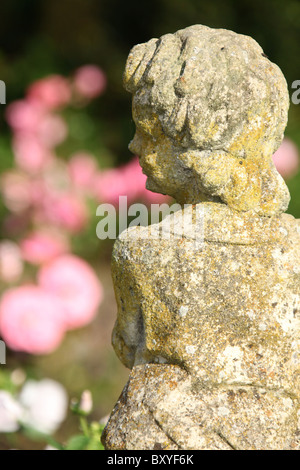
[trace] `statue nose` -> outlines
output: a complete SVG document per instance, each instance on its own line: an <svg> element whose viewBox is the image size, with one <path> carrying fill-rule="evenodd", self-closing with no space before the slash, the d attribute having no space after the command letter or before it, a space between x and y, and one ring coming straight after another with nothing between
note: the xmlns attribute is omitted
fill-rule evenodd
<svg viewBox="0 0 300 470"><path fill-rule="evenodd" d="M132 140L128 146L128 149L133 153L138 155L139 152L137 151L137 147L134 142L134 140Z"/></svg>
<svg viewBox="0 0 300 470"><path fill-rule="evenodd" d="M129 142L128 148L131 152L135 154L140 156L141 154L142 148L141 144L140 139L136 134L130 143Z"/></svg>

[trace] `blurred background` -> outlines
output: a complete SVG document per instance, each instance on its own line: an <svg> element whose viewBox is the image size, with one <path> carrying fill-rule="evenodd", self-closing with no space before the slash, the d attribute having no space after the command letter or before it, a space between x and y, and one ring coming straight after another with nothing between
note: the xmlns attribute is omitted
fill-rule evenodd
<svg viewBox="0 0 300 470"><path fill-rule="evenodd" d="M294 91L291 84L300 78L300 3L296 0L154 0L149 1L95 0L0 0L0 79L6 83L6 105L0 105L0 338L6 342L6 365L0 365L0 449L44 449L52 438L61 443L70 443L76 448L97 448L98 424L110 413L128 377L128 372L118 360L110 344L111 333L116 317L116 308L110 272L111 241L101 241L96 236L96 206L103 202L117 203L119 195L127 195L129 201L149 203L169 201L144 189L145 180L135 157L126 149L135 132L131 115L131 99L122 86L122 74L128 53L135 44L196 24L228 29L253 37L262 47L266 55L281 68L286 78L291 98ZM274 157L275 164L289 186L292 198L288 212L300 219L300 182L298 149L300 145L300 106L291 102L285 141ZM42 410L51 410L50 417Z"/></svg>

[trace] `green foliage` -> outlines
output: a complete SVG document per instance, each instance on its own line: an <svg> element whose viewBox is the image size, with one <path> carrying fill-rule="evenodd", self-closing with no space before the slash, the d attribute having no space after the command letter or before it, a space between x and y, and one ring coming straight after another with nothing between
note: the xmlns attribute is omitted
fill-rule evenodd
<svg viewBox="0 0 300 470"><path fill-rule="evenodd" d="M103 426L94 422L89 425L87 423L84 425L85 429L84 433L73 436L69 439L68 443L64 446L62 450L105 450L100 440L101 435L103 431Z"/></svg>

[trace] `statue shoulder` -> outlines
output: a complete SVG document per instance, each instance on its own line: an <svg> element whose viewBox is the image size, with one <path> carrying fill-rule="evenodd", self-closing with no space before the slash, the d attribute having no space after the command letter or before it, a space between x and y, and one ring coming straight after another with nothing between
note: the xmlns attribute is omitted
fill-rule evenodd
<svg viewBox="0 0 300 470"><path fill-rule="evenodd" d="M128 228L121 233L115 241L112 253L112 258L114 263L120 263L133 261L134 262L139 262L144 252L149 250L154 251L155 249L155 243L153 243L153 239L149 236L150 227L138 226L134 226Z"/></svg>

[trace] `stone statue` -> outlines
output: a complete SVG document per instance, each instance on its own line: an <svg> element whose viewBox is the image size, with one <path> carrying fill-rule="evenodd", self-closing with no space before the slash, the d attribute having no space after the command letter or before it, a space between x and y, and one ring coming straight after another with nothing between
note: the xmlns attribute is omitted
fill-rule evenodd
<svg viewBox="0 0 300 470"><path fill-rule="evenodd" d="M113 345L121 361L132 370L127 384L111 415L102 438L106 449L182 449L186 450L205 449L300 449L300 222L285 212L289 203L289 192L271 159L281 142L286 125L289 100L286 82L279 68L271 62L252 38L225 30L196 25L134 47L128 58L124 75L125 88L133 94L133 116L136 126L136 134L129 148L140 157L140 163L147 178L147 188L173 197L183 207L153 227L133 227L123 232L115 243L112 260L112 272L119 313L113 333ZM185 231L181 221L189 214L191 220L200 207L201 217ZM167 237L161 236L170 222L175 229ZM201 243L195 244L195 235L202 233Z"/></svg>

